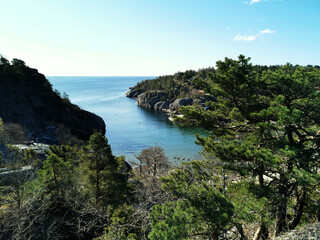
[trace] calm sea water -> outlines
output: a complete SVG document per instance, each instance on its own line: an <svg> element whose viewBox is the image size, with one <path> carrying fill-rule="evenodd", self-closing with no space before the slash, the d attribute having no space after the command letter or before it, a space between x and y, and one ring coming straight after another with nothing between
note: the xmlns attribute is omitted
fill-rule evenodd
<svg viewBox="0 0 320 240"><path fill-rule="evenodd" d="M195 134L206 135L206 131L196 128L179 128L168 121L165 113L146 110L137 106L134 99L125 97L125 93L129 90L128 88L143 80L155 77L47 77L53 87L62 93L67 93L71 101L84 109L94 113L102 117L106 124L106 136L108 139L114 155L125 155L127 160L131 161L135 159L134 154L138 154L141 150L150 146L159 146L164 148L167 155L171 161L174 161L174 157L196 159L201 158L200 152L202 148L195 144Z"/></svg>

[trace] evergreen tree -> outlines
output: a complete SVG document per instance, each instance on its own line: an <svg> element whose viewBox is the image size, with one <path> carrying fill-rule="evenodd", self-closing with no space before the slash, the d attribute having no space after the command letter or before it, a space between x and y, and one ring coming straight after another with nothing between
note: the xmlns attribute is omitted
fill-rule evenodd
<svg viewBox="0 0 320 240"><path fill-rule="evenodd" d="M127 190L127 176L123 173L120 172L120 165L116 158L112 154L111 148L106 137L99 132L95 132L90 138L86 147L84 157L84 162L88 168L88 172L89 180L91 185L94 190L95 200L96 205L100 204L104 206L111 205L115 206L122 203L124 201Z"/></svg>
<svg viewBox="0 0 320 240"><path fill-rule="evenodd" d="M210 163L203 161L193 161L182 166L170 172L169 176L162 179L163 185L163 189L169 192L172 196L174 201L169 201L162 205L154 206L150 216L152 221L152 230L149 236L152 239L194 239L197 237L201 239L216 239L231 225L233 214L233 205L224 197L222 188L217 183L217 179L215 171Z"/></svg>
<svg viewBox="0 0 320 240"><path fill-rule="evenodd" d="M257 201L265 203L269 213L262 215L259 235L263 240L269 236L266 224L268 219L275 219L277 234L289 228L294 229L301 220L307 201L308 196L319 186L319 176L316 169L320 166L319 150L320 96L317 89L320 84L320 73L315 69L296 67L289 64L281 67L261 69L253 66L249 63L250 59L240 55L238 60L227 59L217 62L217 69L215 73L210 74L211 84L211 93L216 96L218 102L208 103L211 110L207 111L193 107L185 107L180 110L186 118L177 120L185 124L195 124L206 127L212 131L210 137L198 139L206 154L219 159L225 169L238 174L238 182L242 176L250 180L251 187L247 189L254 195Z"/></svg>

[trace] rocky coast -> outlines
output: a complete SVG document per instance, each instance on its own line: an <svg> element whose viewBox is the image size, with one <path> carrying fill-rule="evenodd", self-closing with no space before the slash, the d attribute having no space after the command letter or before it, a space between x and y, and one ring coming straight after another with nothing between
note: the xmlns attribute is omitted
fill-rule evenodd
<svg viewBox="0 0 320 240"><path fill-rule="evenodd" d="M195 96L188 98L170 98L168 94L163 90L158 90L148 91L144 92L140 90L136 90L132 89L126 93L126 96L130 98L135 98L137 105L144 108L151 109L156 111L160 111L177 114L179 113L179 108L182 106L198 105L204 107L207 101L216 101L216 97L208 95L199 96Z"/></svg>

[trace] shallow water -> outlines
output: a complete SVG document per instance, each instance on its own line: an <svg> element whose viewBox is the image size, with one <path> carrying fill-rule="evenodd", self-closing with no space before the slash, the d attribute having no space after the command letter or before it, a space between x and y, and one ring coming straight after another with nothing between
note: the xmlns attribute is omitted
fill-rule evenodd
<svg viewBox="0 0 320 240"><path fill-rule="evenodd" d="M143 80L155 77L47 77L54 88L63 93L67 93L72 103L79 105L82 108L101 116L107 125L106 134L112 149L114 155L125 155L128 161L135 159L134 154L138 154L141 150L150 146L159 146L164 148L167 155L172 162L174 158L197 159L201 158L200 152L202 148L195 144L196 139L195 134L206 135L207 132L198 128L179 128L168 121L165 113L152 111L141 108L137 106L134 99L125 97L125 93L129 90L128 88Z"/></svg>

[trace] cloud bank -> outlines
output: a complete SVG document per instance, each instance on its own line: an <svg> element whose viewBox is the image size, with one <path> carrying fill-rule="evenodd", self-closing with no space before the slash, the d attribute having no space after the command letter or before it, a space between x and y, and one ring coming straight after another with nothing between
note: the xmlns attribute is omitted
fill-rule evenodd
<svg viewBox="0 0 320 240"><path fill-rule="evenodd" d="M276 32L274 30L266 29L265 29L254 35L243 35L239 34L235 36L233 40L236 41L253 41L257 39L257 38L261 38L264 34L272 34ZM255 0L257 1L259 0Z"/></svg>

